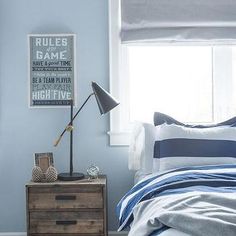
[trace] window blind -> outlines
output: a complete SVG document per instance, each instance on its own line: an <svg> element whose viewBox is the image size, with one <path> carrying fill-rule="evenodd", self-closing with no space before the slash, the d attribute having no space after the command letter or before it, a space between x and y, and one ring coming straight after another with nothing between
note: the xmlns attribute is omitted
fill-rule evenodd
<svg viewBox="0 0 236 236"><path fill-rule="evenodd" d="M236 0L121 0L121 39L122 43L142 42L173 42L177 41L190 42L228 42L236 40Z"/></svg>

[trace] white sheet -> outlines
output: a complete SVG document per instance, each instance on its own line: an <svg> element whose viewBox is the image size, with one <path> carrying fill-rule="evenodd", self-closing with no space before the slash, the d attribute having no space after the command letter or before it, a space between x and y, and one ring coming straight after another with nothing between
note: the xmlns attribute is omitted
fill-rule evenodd
<svg viewBox="0 0 236 236"><path fill-rule="evenodd" d="M169 229L165 231L159 235L157 236L192 236L190 235L177 230L173 229Z"/></svg>
<svg viewBox="0 0 236 236"><path fill-rule="evenodd" d="M165 231L159 235L157 236L191 236L191 235L184 233L175 229L171 229L173 228L169 229ZM134 180L134 184L135 184L145 178L151 176L151 174L146 174L141 172L143 171L138 171L135 173Z"/></svg>
<svg viewBox="0 0 236 236"><path fill-rule="evenodd" d="M136 184L140 181L147 177L151 176L153 174L147 174L142 171L142 170L138 170L140 171L135 172L134 181L134 186Z"/></svg>

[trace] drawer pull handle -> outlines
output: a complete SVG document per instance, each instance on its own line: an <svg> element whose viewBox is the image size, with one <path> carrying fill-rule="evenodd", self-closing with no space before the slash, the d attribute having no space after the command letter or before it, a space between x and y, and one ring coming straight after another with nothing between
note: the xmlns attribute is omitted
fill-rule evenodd
<svg viewBox="0 0 236 236"><path fill-rule="evenodd" d="M73 225L77 224L77 221L70 220L72 221L56 221L56 225Z"/></svg>
<svg viewBox="0 0 236 236"><path fill-rule="evenodd" d="M70 195L57 195L56 197L55 195L55 200L76 200L76 196Z"/></svg>

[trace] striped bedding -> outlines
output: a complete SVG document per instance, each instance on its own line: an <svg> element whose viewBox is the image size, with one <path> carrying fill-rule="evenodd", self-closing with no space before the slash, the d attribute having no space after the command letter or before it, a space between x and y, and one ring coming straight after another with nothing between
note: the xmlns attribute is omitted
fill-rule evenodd
<svg viewBox="0 0 236 236"><path fill-rule="evenodd" d="M130 226L130 231L129 235L141 236L150 235L150 236L157 235L169 228L174 228L188 234L195 236L222 236L222 230L224 230L224 235L231 236L236 235L236 164L226 164L224 165L215 165L192 167L184 167L164 172L160 174L154 174L136 184L130 191L126 193L117 206L117 214L119 218L119 231L120 231Z"/></svg>

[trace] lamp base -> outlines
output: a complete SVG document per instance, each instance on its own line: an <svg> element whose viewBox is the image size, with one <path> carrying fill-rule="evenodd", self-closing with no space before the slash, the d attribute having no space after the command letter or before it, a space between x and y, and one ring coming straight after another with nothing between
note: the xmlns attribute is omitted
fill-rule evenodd
<svg viewBox="0 0 236 236"><path fill-rule="evenodd" d="M71 173L61 173L59 174L58 175L58 180L65 181L72 181L79 180L84 178L84 174L82 173L72 173L72 175L69 174Z"/></svg>

